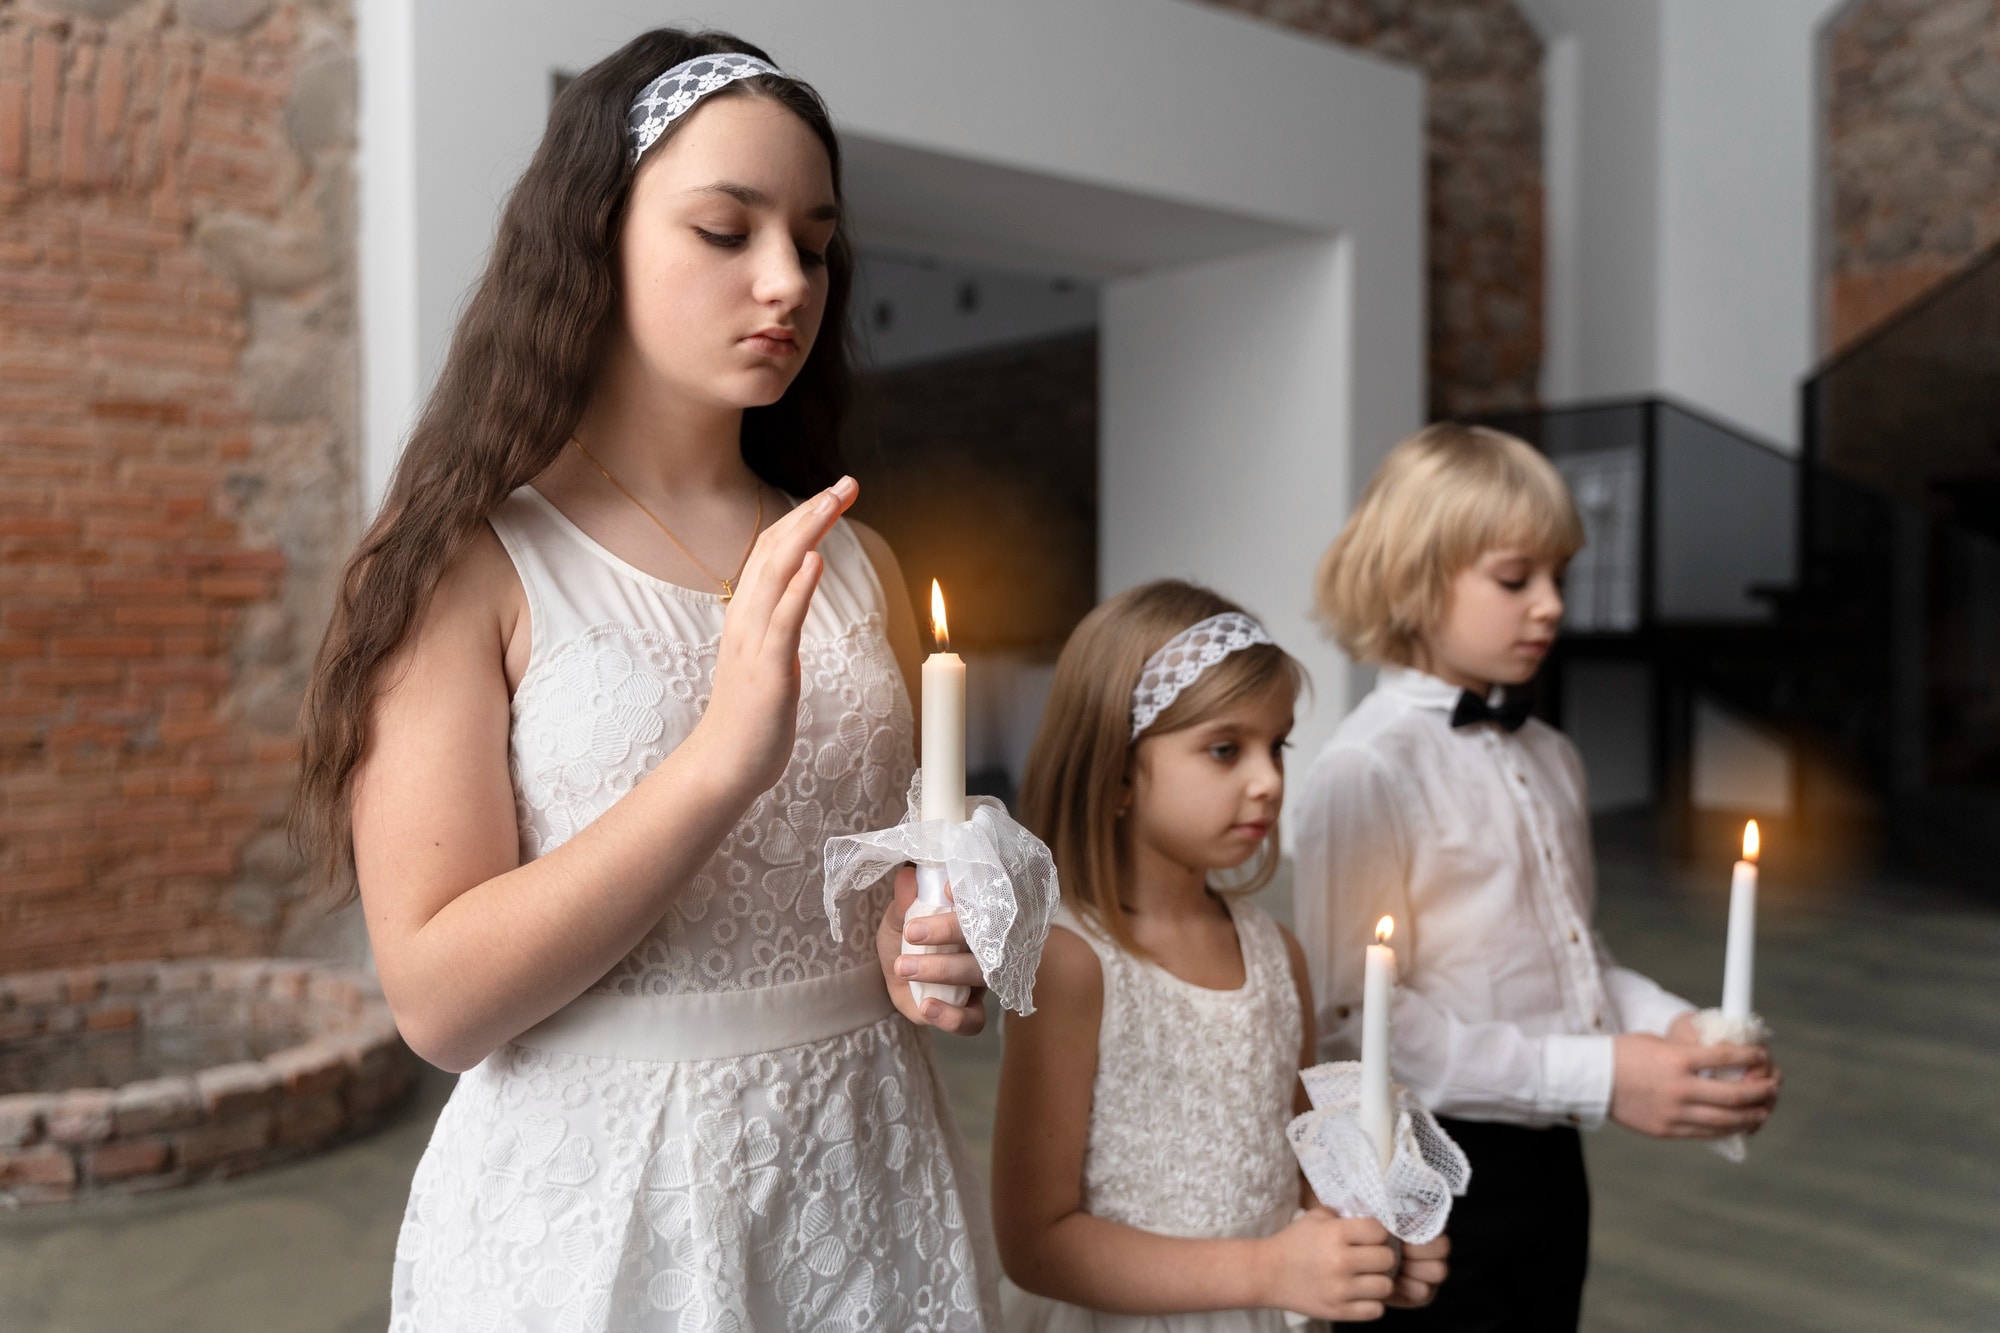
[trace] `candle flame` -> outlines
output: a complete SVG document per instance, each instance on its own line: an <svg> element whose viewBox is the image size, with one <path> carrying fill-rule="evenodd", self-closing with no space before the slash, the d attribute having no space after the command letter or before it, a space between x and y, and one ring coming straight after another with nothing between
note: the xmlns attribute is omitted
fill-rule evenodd
<svg viewBox="0 0 2000 1333"><path fill-rule="evenodd" d="M1375 933L1376 941L1381 944L1387 944L1393 935L1394 927L1394 921L1392 916L1385 915L1378 922Z"/></svg>
<svg viewBox="0 0 2000 1333"><path fill-rule="evenodd" d="M1755 819L1746 822L1742 843L1743 859L1755 863L1759 857L1761 842L1759 830Z"/></svg>
<svg viewBox="0 0 2000 1333"><path fill-rule="evenodd" d="M944 599L938 580L933 579L931 594L932 616L932 632L939 653L947 653L951 652Z"/></svg>

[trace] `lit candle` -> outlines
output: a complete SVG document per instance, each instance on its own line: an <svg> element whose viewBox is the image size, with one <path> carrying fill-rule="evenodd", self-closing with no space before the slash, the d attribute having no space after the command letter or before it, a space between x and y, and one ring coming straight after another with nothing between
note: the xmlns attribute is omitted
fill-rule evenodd
<svg viewBox="0 0 2000 1333"><path fill-rule="evenodd" d="M1728 921L1722 1011L1726 1018L1743 1019L1751 1014L1754 964L1756 904L1760 839L1757 823L1752 819L1746 825L1743 838L1743 858L1734 864Z"/></svg>
<svg viewBox="0 0 2000 1333"><path fill-rule="evenodd" d="M926 821L964 822L965 797L966 671L962 658L951 652L943 596L937 580L932 581L932 630L937 650L924 661L921 676L922 711L921 760L923 775L921 818Z"/></svg>
<svg viewBox="0 0 2000 1333"><path fill-rule="evenodd" d="M951 651L944 602L940 585L932 580L932 630L937 650L923 664L921 675L921 755L922 781L920 817L923 821L963 822L965 818L966 669L962 659ZM905 920L951 912L947 893L948 879L943 866L917 866L918 895ZM964 1005L971 994L968 987L913 982L910 989L919 1004L933 995L951 1006ZM904 942L903 953L944 952L941 947Z"/></svg>
<svg viewBox="0 0 2000 1333"><path fill-rule="evenodd" d="M1359 1122L1376 1147L1382 1167L1386 1170L1394 1154L1394 1122L1390 1086L1390 1013L1396 973L1396 954L1388 943L1394 929L1393 917L1383 916L1376 927L1376 943L1367 947L1362 1012L1362 1045Z"/></svg>

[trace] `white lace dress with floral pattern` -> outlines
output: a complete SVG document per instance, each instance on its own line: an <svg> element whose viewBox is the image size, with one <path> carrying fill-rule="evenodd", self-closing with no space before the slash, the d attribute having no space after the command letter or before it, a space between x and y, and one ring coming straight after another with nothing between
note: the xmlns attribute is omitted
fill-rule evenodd
<svg viewBox="0 0 2000 1333"><path fill-rule="evenodd" d="M1235 990L1204 989L1128 952L1065 907L1055 922L1089 943L1102 968L1103 1003L1092 1105L1082 1172L1081 1209L1091 1215L1163 1235L1188 1238L1234 1238L1270 1236L1291 1220L1300 1200L1300 1174L1285 1131L1290 1119L1303 1038L1302 1013L1284 938L1276 922L1257 905L1228 898L1244 964L1246 982ZM1109 1315L1041 1297L1005 1282L1003 1296L1008 1333L1272 1333L1324 1326L1272 1308L1147 1316Z"/></svg>
<svg viewBox="0 0 2000 1333"><path fill-rule="evenodd" d="M416 1173L395 1258L392 1333L659 1330L977 1329L997 1326L996 1273L979 1180L951 1123L925 1034L893 1013L832 1037L746 1055L670 1062L593 1056L510 1043L460 1078ZM606 1006L605 997L715 997L877 969L873 927L889 889L849 906L844 941L834 942L821 906L821 856L826 836L892 826L900 816L913 761L911 707L883 630L884 593L852 530L840 523L821 546L827 564L805 628L797 741L784 777L758 800L649 935L578 1002ZM521 488L491 520L527 588L534 650L513 703L511 754L524 859L550 852L625 794L693 729L708 700L723 608L720 598L655 580L599 546L530 487Z"/></svg>

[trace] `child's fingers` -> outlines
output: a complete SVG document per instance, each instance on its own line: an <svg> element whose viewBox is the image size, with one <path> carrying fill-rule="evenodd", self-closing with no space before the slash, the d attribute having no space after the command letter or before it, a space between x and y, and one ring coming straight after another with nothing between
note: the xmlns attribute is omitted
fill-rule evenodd
<svg viewBox="0 0 2000 1333"><path fill-rule="evenodd" d="M961 926L955 914L942 912L905 923L905 936L910 942L940 947L964 948L966 943Z"/></svg>
<svg viewBox="0 0 2000 1333"><path fill-rule="evenodd" d="M1386 1244L1379 1245L1369 1244L1348 1247L1346 1251L1347 1264L1350 1270L1359 1275L1378 1277L1386 1284L1398 1266L1399 1257L1393 1248ZM1386 1288L1382 1294L1388 1294Z"/></svg>
<svg viewBox="0 0 2000 1333"><path fill-rule="evenodd" d="M1690 1079L1685 1082L1684 1096L1687 1102L1715 1107L1739 1108L1765 1105L1774 1099L1775 1087L1770 1080L1761 1078L1747 1078L1735 1081L1720 1079Z"/></svg>
<svg viewBox="0 0 2000 1333"><path fill-rule="evenodd" d="M824 558L816 550L806 552L771 615L764 639L766 646L775 642L785 645L786 657L796 659L804 621L824 569Z"/></svg>
<svg viewBox="0 0 2000 1333"><path fill-rule="evenodd" d="M945 954L904 954L896 960L895 971L904 980L938 985L983 988L985 981L976 958L968 952L959 951Z"/></svg>
<svg viewBox="0 0 2000 1333"><path fill-rule="evenodd" d="M797 506L758 536L743 572L739 592L732 604L742 603L741 613L766 619L782 597L805 554L817 546L859 492L853 478L843 477L838 483Z"/></svg>
<svg viewBox="0 0 2000 1333"><path fill-rule="evenodd" d="M1377 1300L1352 1300L1337 1306L1334 1317L1336 1323L1355 1322L1370 1322L1382 1319L1384 1312L1384 1302Z"/></svg>
<svg viewBox="0 0 2000 1333"><path fill-rule="evenodd" d="M1745 1069L1762 1065L1769 1056L1764 1047L1724 1043L1713 1045L1690 1048L1686 1056L1688 1069L1696 1071L1714 1069Z"/></svg>
<svg viewBox="0 0 2000 1333"><path fill-rule="evenodd" d="M930 1025L953 1035L974 1036L984 1029L986 1018L983 1003L964 1006L951 1006L932 996L923 1002L921 1012Z"/></svg>
<svg viewBox="0 0 2000 1333"><path fill-rule="evenodd" d="M1702 1105L1690 1105L1683 1108L1676 1120L1672 1133L1682 1137L1721 1137L1729 1134L1751 1132L1762 1125L1768 1114L1760 1109L1735 1109Z"/></svg>
<svg viewBox="0 0 2000 1333"><path fill-rule="evenodd" d="M1385 1255L1389 1253L1388 1248L1389 1234L1380 1221L1367 1217L1336 1217L1344 1242L1351 1247L1380 1247ZM1390 1265L1385 1265L1382 1271L1386 1271Z"/></svg>

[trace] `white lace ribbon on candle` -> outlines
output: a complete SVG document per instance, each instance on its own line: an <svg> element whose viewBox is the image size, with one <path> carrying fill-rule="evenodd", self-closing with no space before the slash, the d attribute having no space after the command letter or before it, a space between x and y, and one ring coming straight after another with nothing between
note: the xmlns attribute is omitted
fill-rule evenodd
<svg viewBox="0 0 2000 1333"><path fill-rule="evenodd" d="M1471 1178L1471 1165L1462 1150L1405 1087L1391 1084L1394 1103L1394 1155L1385 1171L1376 1146L1359 1122L1361 1066L1356 1060L1317 1065L1300 1073L1314 1108L1291 1121L1287 1135L1304 1172L1321 1202L1342 1216L1373 1216L1395 1237L1411 1245L1429 1242L1444 1231L1454 1196L1463 1196Z"/></svg>
<svg viewBox="0 0 2000 1333"><path fill-rule="evenodd" d="M1758 1015L1750 1014L1740 1018L1732 1018L1717 1007L1697 1011L1692 1020L1698 1037L1704 1045L1727 1044L1762 1045L1767 1043L1771 1035L1770 1029ZM1708 1141L1712 1150L1729 1161L1739 1164L1747 1160L1748 1135L1739 1133ZM1740 1078L1740 1070L1716 1071L1715 1076L1733 1079Z"/></svg>
<svg viewBox="0 0 2000 1333"><path fill-rule="evenodd" d="M835 940L842 938L838 898L866 890L907 862L942 867L949 880L955 914L987 986L1004 1007L1022 1015L1033 1013L1032 990L1044 942L1060 901L1058 874L1047 845L1015 821L998 799L969 796L965 823L920 820L921 770L912 781L905 818L894 829L829 838L825 846L825 908Z"/></svg>

